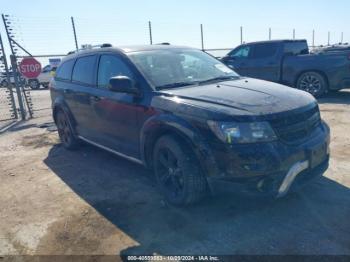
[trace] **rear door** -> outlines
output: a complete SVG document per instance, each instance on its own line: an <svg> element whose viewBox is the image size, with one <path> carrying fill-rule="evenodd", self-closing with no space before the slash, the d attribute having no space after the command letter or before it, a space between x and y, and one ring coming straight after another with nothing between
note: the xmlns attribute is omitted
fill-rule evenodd
<svg viewBox="0 0 350 262"><path fill-rule="evenodd" d="M280 73L280 60L278 56L280 44L278 43L271 42L269 43L259 43L252 45L252 51L248 61L249 67L249 76L265 80L277 82L279 81Z"/></svg>
<svg viewBox="0 0 350 262"><path fill-rule="evenodd" d="M87 56L82 56L77 59L74 66L72 76L72 85L70 89L64 90L67 96L72 97L74 110L74 116L77 123L76 127L79 134L87 138L92 138L95 136L94 131L94 113L91 108L90 94L95 88L96 75L97 59L97 55L85 55Z"/></svg>
<svg viewBox="0 0 350 262"><path fill-rule="evenodd" d="M58 68L55 78L56 86L50 91L55 93L55 95L59 95L63 97L65 102L73 116L76 120L76 115L78 112L77 104L74 100L73 84L71 83L72 73L73 67L75 62L75 59L70 60L66 61Z"/></svg>

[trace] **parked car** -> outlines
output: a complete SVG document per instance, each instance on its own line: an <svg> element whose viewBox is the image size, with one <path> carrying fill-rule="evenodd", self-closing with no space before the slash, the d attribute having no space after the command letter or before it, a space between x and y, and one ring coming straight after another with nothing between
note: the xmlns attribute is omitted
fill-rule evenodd
<svg viewBox="0 0 350 262"><path fill-rule="evenodd" d="M227 54L222 60L226 64L242 75L275 82L280 83L306 91L317 97L318 97L330 90L338 90L350 87L350 50L334 52L327 52L310 54L306 40L278 40L273 41L256 42L245 44L239 46Z"/></svg>
<svg viewBox="0 0 350 262"><path fill-rule="evenodd" d="M4 72L0 74L0 86L5 88L9 87L8 79L6 73ZM15 83L14 79L14 75L12 71L10 71L9 74L10 81L13 86ZM19 82L20 80L22 84L26 84L26 80L22 77L20 75L19 80Z"/></svg>
<svg viewBox="0 0 350 262"><path fill-rule="evenodd" d="M216 59L204 52L192 48L166 45L107 47L78 52L65 57L57 70L57 74L50 84L54 120L63 146L68 149L77 149L81 140L154 170L160 190L167 201L175 205L186 205L199 201L207 192L220 192L224 189L248 192L259 195L282 196L320 175L327 169L329 158L329 128L321 118L316 100L308 93L278 84L261 80L242 77Z"/></svg>
<svg viewBox="0 0 350 262"><path fill-rule="evenodd" d="M42 71L39 76L35 79L29 79L28 81L28 85L29 85L31 89L35 90L40 88L41 84L44 88L48 88L49 83L53 76L55 71L56 71L56 67L51 67L51 65L46 65L42 70Z"/></svg>

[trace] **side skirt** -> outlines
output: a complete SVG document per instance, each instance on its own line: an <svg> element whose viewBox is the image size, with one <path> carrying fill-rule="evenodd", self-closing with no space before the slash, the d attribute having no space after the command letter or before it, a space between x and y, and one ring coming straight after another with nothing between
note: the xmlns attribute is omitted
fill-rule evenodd
<svg viewBox="0 0 350 262"><path fill-rule="evenodd" d="M92 141L81 136L78 136L78 138L90 144L95 146L112 153L119 156L136 163L139 164L144 165L144 164L141 160L124 154L109 148Z"/></svg>

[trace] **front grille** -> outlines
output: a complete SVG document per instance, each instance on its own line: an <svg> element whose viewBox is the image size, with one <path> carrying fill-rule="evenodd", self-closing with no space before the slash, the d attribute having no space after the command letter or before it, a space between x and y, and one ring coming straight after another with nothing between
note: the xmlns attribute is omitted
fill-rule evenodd
<svg viewBox="0 0 350 262"><path fill-rule="evenodd" d="M274 119L269 121L275 132L279 138L287 142L293 143L305 139L320 125L321 121L318 107L316 106L311 109L305 110L307 111L292 114L285 117Z"/></svg>

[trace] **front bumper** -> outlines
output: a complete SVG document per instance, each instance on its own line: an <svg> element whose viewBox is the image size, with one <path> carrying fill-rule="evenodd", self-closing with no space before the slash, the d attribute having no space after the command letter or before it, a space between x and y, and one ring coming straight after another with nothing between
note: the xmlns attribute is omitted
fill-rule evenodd
<svg viewBox="0 0 350 262"><path fill-rule="evenodd" d="M257 195L283 196L289 191L298 188L314 178L322 175L328 169L330 133L326 123L322 123L311 135L307 140L300 144L296 145L289 144L279 141L258 144L229 146L225 145L214 145L214 158L219 171L215 174L209 174L207 178L210 189L213 193L222 192L239 192Z"/></svg>

